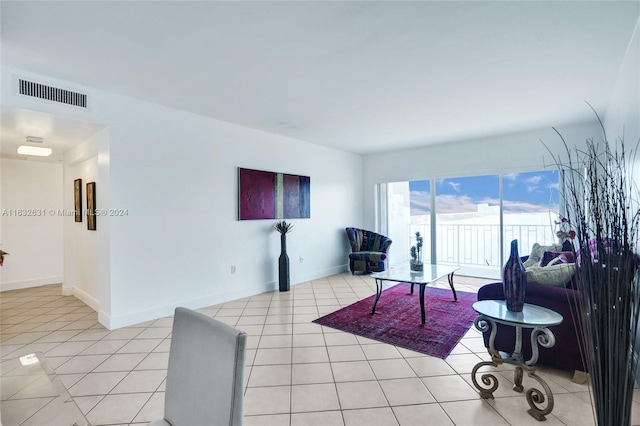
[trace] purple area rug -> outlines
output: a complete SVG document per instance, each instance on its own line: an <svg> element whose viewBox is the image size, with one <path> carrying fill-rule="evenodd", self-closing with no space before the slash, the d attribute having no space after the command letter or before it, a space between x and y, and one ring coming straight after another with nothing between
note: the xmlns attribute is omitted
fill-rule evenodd
<svg viewBox="0 0 640 426"><path fill-rule="evenodd" d="M425 306L426 320L424 325L420 324L419 288L415 286L414 294L410 294L410 285L402 283L384 290L377 305L375 314L371 314L375 295L369 297L313 321L318 324L440 358L447 357L460 339L469 329L477 315L471 306L477 299L477 294L457 291L458 300L454 302L451 290L436 288L427 286L425 290Z"/></svg>

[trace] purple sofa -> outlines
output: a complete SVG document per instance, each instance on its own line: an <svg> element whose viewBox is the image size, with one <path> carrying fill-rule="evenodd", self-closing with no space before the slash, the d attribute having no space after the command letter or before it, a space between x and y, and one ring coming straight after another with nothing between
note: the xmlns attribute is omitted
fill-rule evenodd
<svg viewBox="0 0 640 426"><path fill-rule="evenodd" d="M525 296L525 303L546 307L557 312L565 318L561 324L549 328L554 334L556 341L554 346L550 348L539 347L538 365L546 365L565 370L577 371L586 371L585 364L581 355L581 340L579 331L579 323L576 322L579 302L578 297L578 291L572 288L559 287L528 281ZM510 353L514 350L515 328L498 324L498 330L495 340L494 346L499 351ZM477 296L478 300L504 300L502 281L485 285L479 289ZM531 329L523 329L522 353L526 361L531 358L531 346L530 339ZM488 347L490 331L486 331L484 335L484 344Z"/></svg>

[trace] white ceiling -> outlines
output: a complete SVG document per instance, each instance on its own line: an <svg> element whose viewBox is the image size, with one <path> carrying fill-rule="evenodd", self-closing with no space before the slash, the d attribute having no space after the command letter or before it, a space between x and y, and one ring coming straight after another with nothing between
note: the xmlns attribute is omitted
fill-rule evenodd
<svg viewBox="0 0 640 426"><path fill-rule="evenodd" d="M105 127L105 125L74 120L33 111L20 109L0 105L1 126L1 153L4 158L25 159L40 161L62 161L64 152L86 140ZM50 157L30 157L17 154L17 149L20 145L49 147L53 151ZM42 144L26 143L26 136L35 136L44 139Z"/></svg>
<svg viewBox="0 0 640 426"><path fill-rule="evenodd" d="M605 111L623 57L640 13L640 1L512 1L314 2L160 1L146 2L16 2L0 1L3 65L138 98L281 135L359 153L368 153L594 120L585 100L601 112ZM21 121L3 119L3 146L6 135L25 136L16 128L5 128Z"/></svg>

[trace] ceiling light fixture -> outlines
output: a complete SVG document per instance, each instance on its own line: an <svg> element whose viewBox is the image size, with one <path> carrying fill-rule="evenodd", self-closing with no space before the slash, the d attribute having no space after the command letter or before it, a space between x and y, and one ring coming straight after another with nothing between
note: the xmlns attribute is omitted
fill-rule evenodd
<svg viewBox="0 0 640 426"><path fill-rule="evenodd" d="M17 152L22 155L44 156L48 156L52 154L52 149L50 148L39 147L27 146L19 146Z"/></svg>

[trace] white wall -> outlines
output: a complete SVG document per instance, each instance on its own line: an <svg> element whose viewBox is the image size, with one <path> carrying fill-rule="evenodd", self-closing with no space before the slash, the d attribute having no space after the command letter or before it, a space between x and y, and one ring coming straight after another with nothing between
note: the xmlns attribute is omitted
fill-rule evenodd
<svg viewBox="0 0 640 426"><path fill-rule="evenodd" d="M104 218L96 216L97 231L88 230L85 212L83 211L82 222L75 222L74 217L66 217L64 221L65 267L65 278L63 284L63 293L75 295L97 311L101 309L100 297L101 261L109 260L108 251L101 258L98 240L105 227ZM84 211L87 207L86 202L87 197L86 186L88 182L96 182L96 207L100 208L104 190L99 169L99 149L102 144L108 143L108 130L104 129L83 143L64 154L64 204L67 209L73 209L74 203L74 179L82 179L82 207ZM109 286L108 280L103 279L103 286Z"/></svg>
<svg viewBox="0 0 640 426"><path fill-rule="evenodd" d="M126 209L129 215L122 217L98 218L98 242L100 263L108 250L108 289L100 282L99 319L106 327L115 328L171 314L175 306L200 307L277 288L279 236L270 226L276 221L237 221L237 166L311 176L311 219L293 220L295 228L288 238L288 250L291 261L291 282L295 284L346 270L348 249L344 226L362 226L362 156L269 134L133 99L30 74L17 70L2 68L2 100L5 105L59 114L72 118L103 123L108 126L108 151L98 158L98 169L108 163L108 176L100 181L96 193L103 194L108 187L109 200L99 200L99 208ZM13 95L11 78L16 74L52 84L87 90L90 95L90 112ZM105 225L109 231L106 235L99 235ZM237 273L231 274L231 265L236 265Z"/></svg>
<svg viewBox="0 0 640 426"><path fill-rule="evenodd" d="M635 144L640 140L640 20L638 20L621 66L616 84L605 117L605 129L611 142L623 136L624 129L625 144L630 148L635 148Z"/></svg>
<svg viewBox="0 0 640 426"><path fill-rule="evenodd" d="M640 20L638 20L621 67L605 118L604 124L609 141L613 143L624 136L626 150L637 150L640 139ZM640 153L635 153L635 164L631 164L630 172L637 189L640 184Z"/></svg>
<svg viewBox="0 0 640 426"><path fill-rule="evenodd" d="M556 166L547 148L556 155L566 152L560 138L553 130L551 122L549 128L539 130L465 141L453 144L435 145L414 149L365 156L364 161L364 216L365 227L372 227L374 223L374 207L373 188L377 183L494 174L501 174L522 171L533 171ZM558 131L562 134L570 147L583 145L588 137L597 137L603 133L595 122L569 126L557 126Z"/></svg>
<svg viewBox="0 0 640 426"><path fill-rule="evenodd" d="M237 167L243 167L311 176L311 219L293 220L295 228L288 238L288 250L291 261L291 282L296 283L340 272L346 266L347 244L343 227L361 222L362 167L360 157L196 116L152 105L132 105L132 111L124 108L123 114L136 117L136 121L114 120L111 129L111 207L129 209L129 217L112 219L112 278L113 316L127 318L126 324L135 320L129 313L147 310L162 313L156 307L173 306L178 299L183 304L201 306L277 288L279 236L271 227L275 220L237 221ZM155 292L154 301L147 300L149 292ZM231 265L236 265L236 274L231 274ZM306 258L303 263L298 262L299 256Z"/></svg>
<svg viewBox="0 0 640 426"><path fill-rule="evenodd" d="M635 149L640 137L640 19L636 25L635 30L622 63L619 74L604 121L605 129L610 142L614 142L624 135L626 149ZM637 181L640 182L640 157L636 157L638 162L635 167Z"/></svg>
<svg viewBox="0 0 640 426"><path fill-rule="evenodd" d="M2 249L10 254L5 259L0 284L0 290L9 290L63 282L63 218L57 214L62 207L63 192L62 185L62 164L10 159L1 159L1 179L0 190L2 197L0 226L2 230Z"/></svg>

